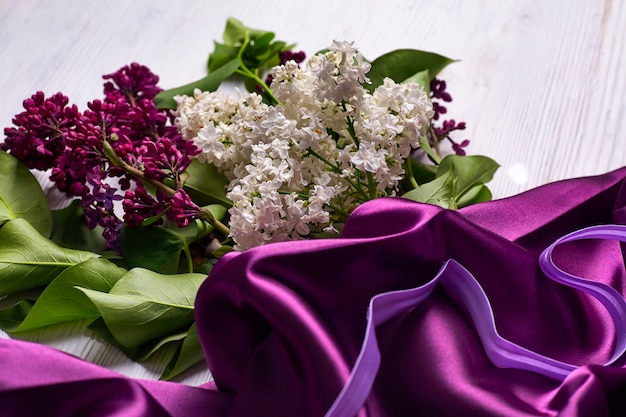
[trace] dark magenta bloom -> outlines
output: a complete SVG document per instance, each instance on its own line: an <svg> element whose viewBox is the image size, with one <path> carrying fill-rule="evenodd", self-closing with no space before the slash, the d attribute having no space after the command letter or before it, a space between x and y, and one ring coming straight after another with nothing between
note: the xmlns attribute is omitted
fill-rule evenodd
<svg viewBox="0 0 626 417"><path fill-rule="evenodd" d="M186 195L178 194L173 198L163 192L158 192L155 199L145 188L140 178L135 178L105 152L105 141L113 149L114 157L140 172L145 180L162 182L169 178L178 188L181 174L200 151L193 142L184 140L173 125L170 113L155 106L153 99L161 90L157 85L159 78L146 67L134 62L113 73L105 75L104 98L90 101L82 114L74 104L70 106L68 97L58 93L48 98L40 91L23 102L25 111L15 116L13 122L15 126L5 129L6 140L0 146L32 169L51 170L50 178L57 188L71 197L79 198L85 210L89 227L104 227L103 235L110 247L119 251L119 233L122 222L114 213L115 202L123 201L124 220L132 226L138 226L148 217L156 216L167 210L178 225L188 224L184 216L198 217L199 210Z"/></svg>
<svg viewBox="0 0 626 417"><path fill-rule="evenodd" d="M138 185L134 191L126 190L122 204L125 213L124 216L124 222L128 224L129 227L139 227L145 219L160 215L167 207L165 203L161 201L166 199L164 195L159 195L160 199L158 200L153 197L142 185ZM161 224L163 220L159 219L155 224Z"/></svg>
<svg viewBox="0 0 626 417"><path fill-rule="evenodd" d="M186 192L182 190L179 190L172 196L170 209L165 213L168 219L175 222L180 227L186 227L191 219L202 217L202 213L199 207L194 203Z"/></svg>
<svg viewBox="0 0 626 417"><path fill-rule="evenodd" d="M52 167L57 159L64 149L63 134L74 127L79 113L76 105L68 106L69 98L59 92L47 99L43 92L39 91L23 102L24 112L17 114L13 119L14 127L8 127L4 129L5 141L0 144L0 149L5 150L18 159L31 169L46 170Z"/></svg>
<svg viewBox="0 0 626 417"><path fill-rule="evenodd" d="M157 85L159 78L146 67L137 63L133 63L123 67L117 71L103 76L104 80L112 80L104 83L104 91L107 101L115 102L121 98L134 104L139 99L152 100L161 90Z"/></svg>
<svg viewBox="0 0 626 417"><path fill-rule="evenodd" d="M468 146L470 141L466 139L459 143L454 140L450 137L450 132L466 129L466 122L461 122L457 123L453 118L449 120L444 120L440 126L433 125L433 132L435 137L430 138L433 141L440 142L447 139L451 144L453 151L458 155L465 155L466 153L464 148ZM441 102L452 102L452 97L447 91L447 85L445 81L434 77L430 84L430 96L434 112L433 121L439 121L441 115L447 113L447 108Z"/></svg>

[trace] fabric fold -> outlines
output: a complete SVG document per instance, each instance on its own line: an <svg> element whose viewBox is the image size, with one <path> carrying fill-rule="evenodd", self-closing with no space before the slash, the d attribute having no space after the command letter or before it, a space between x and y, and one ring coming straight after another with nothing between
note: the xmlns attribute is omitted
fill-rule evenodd
<svg viewBox="0 0 626 417"><path fill-rule="evenodd" d="M311 241L270 245L230 256L220 262L199 293L197 314L209 363L219 388L235 394L231 416L242 416L264 403L262 415L322 416L348 379L347 371L355 364L365 331L367 303L375 294L421 286L433 277L446 260L455 259L476 277L492 304L495 321L502 337L537 354L582 367L606 363L613 353L615 334L611 317L597 300L548 279L539 268L538 255L557 238L582 227L615 221L613 217L626 170L619 170L603 176L576 179L548 185L505 200L484 203L456 212L394 198L376 200L359 207L350 218L340 238L332 241ZM418 307L380 326L381 366L361 416L486 415L537 416L559 414L546 404L555 404L549 397L577 385L569 376L563 383L527 371L499 368L490 361L467 313L447 293L437 290ZM567 244L554 253L556 261L576 274L607 284L622 292L625 274L618 242L584 241ZM283 302L258 288L258 282L289 287L300 296L299 314L314 311L315 325L293 328L293 317L268 313L267 306ZM323 351L314 356L299 343L298 333L305 339L323 327ZM252 352L242 373L240 356L237 370L223 359L231 350ZM282 392L281 401L255 389L264 380L271 380L272 393ZM250 328L242 335L240 321ZM271 341L273 356L266 352ZM590 379L606 371L602 367Z"/></svg>
<svg viewBox="0 0 626 417"><path fill-rule="evenodd" d="M378 199L360 206L350 217L339 239L276 243L221 258L196 297L196 323L209 368L215 379L215 386L193 387L159 381L134 380L41 345L11 340L0 340L0 402L4 415L34 416L34 400L52 416L85 415L264 417L324 416L348 380L366 331L368 303L377 294L414 288L427 284L450 258L472 274L491 304L494 323L501 337L529 351L576 367L562 382L528 370L499 367L490 359L479 336L479 330L457 295L435 287L427 298L414 307L390 317L376 328L381 363L364 406L357 415L362 417L437 416L460 415L483 416L626 416L626 370L621 359L614 366L602 366L612 357L617 341L612 317L598 300L549 279L540 268L540 254L557 239L584 227L610 223L626 224L626 194L623 189L626 168L603 175L557 182L505 199L476 205L455 212L398 198ZM625 297L626 275L620 243L601 239L587 239L561 243L552 251L552 260L562 271L612 287L618 296Z"/></svg>

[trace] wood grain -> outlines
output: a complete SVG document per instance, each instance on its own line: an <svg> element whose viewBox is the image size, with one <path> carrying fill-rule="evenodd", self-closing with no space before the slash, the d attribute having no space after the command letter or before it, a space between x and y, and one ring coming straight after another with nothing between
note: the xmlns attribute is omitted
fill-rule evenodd
<svg viewBox="0 0 626 417"><path fill-rule="evenodd" d="M394 48L416 48L434 51L460 60L443 73L455 100L449 107L450 115L469 124L465 136L473 141L468 152L491 156L503 165L491 187L496 198L509 196L544 183L577 176L599 174L626 165L626 2L593 0L549 1L527 0L423 1L320 0L315 2L251 1L225 2L148 0L95 2L76 0L0 0L0 124L10 126L12 116L21 110L21 101L39 89L49 94L62 90L80 107L101 95L101 76L133 61L144 64L160 75L163 88L173 87L204 76L206 60L214 39L220 39L226 18L233 16L253 27L275 30L278 38L296 42L306 52L325 48L334 38L354 40L366 57L373 58ZM131 376L155 378L167 357L167 352L146 365L133 364L113 348L94 339L79 326L60 326L21 336L29 340L46 343ZM210 375L201 365L178 380L194 385L205 381Z"/></svg>

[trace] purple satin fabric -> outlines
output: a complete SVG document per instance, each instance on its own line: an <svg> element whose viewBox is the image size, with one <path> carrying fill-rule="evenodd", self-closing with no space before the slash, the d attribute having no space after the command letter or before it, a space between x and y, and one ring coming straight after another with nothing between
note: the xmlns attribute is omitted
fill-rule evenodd
<svg viewBox="0 0 626 417"><path fill-rule="evenodd" d="M550 279L540 268L540 254L556 240L576 230L598 224L626 224L626 168L605 175L553 183L510 198L472 206L456 212L394 198L376 200L360 207L349 219L340 239L273 244L222 258L199 291L196 304L196 322L207 361L215 379L216 386L188 387L178 384L130 379L40 345L0 339L0 415L17 416L39 415L34 409L46 409L48 415L211 416L324 416L348 380L365 336L369 301L378 294L412 289L429 283L451 258L473 276L491 305L497 331L503 339L556 362L576 365L561 381L530 370L498 367L489 357L462 294L437 286L413 307L384 318L376 328L381 363L359 417L436 416L619 416L626 415L626 369L620 359L612 366L602 366L612 358L617 342L614 319L603 303L580 291ZM550 252L555 265L569 274L609 285L622 297L626 292L626 275L620 243L606 238L562 242Z"/></svg>

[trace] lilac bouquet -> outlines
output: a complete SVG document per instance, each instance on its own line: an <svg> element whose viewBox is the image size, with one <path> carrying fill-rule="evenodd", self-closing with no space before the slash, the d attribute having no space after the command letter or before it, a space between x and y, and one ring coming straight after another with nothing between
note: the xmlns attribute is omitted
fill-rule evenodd
<svg viewBox="0 0 626 417"><path fill-rule="evenodd" d="M453 140L453 132L465 129L465 123L443 118L451 97L438 73L453 61L440 55L416 50L396 50L370 62L348 41L334 41L327 49L308 58L284 42L274 40L274 33L249 29L235 19L228 20L222 44L217 44L208 61L208 76L188 85L162 92L157 76L144 66L134 63L104 77L104 98L91 101L82 112L62 92L46 97L41 91L24 101L24 109L5 130L0 156L9 182L23 181L30 199L18 198L16 189L0 185L0 196L6 208L0 208L0 230L20 237L0 240L0 265L20 266L19 272L38 277L32 281L16 280L17 271L0 271L0 296L11 294L17 302L0 313L0 327L12 333L68 320L91 319L90 327L135 359L142 360L166 344L177 344L176 352L163 377L171 377L202 359L193 324L193 301L198 285L224 253L281 241L338 236L350 213L363 202L382 197L401 197L454 209L492 198L486 185L499 166L487 157L465 155L469 140ZM50 182L68 197L68 206L61 210L48 210L42 190L28 170L48 170ZM15 256L10 249L16 245L51 247L41 254ZM41 285L46 288L35 303L15 295ZM244 89L233 91L217 88L227 79L241 80ZM67 318L50 320L44 314L53 308ZM60 293L79 307L55 304ZM39 267L43 257L55 266L53 271ZM129 334L134 322L145 324Z"/></svg>

